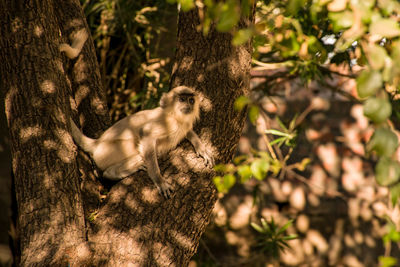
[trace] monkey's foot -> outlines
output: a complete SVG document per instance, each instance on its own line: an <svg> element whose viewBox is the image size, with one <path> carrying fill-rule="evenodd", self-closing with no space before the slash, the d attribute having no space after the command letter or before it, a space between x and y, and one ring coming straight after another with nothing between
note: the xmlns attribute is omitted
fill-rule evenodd
<svg viewBox="0 0 400 267"><path fill-rule="evenodd" d="M200 151L196 153L197 155L202 157L203 158L205 163L207 166L212 168L215 164L215 162L213 157L211 153L206 150L201 150L203 151Z"/></svg>
<svg viewBox="0 0 400 267"><path fill-rule="evenodd" d="M159 185L157 185L157 190L158 188L159 193L167 199L170 199L172 194L172 190L170 185L164 182Z"/></svg>

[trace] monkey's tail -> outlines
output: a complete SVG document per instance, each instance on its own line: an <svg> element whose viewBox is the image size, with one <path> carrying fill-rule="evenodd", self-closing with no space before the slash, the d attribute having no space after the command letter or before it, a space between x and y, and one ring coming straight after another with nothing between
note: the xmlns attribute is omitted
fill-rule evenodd
<svg viewBox="0 0 400 267"><path fill-rule="evenodd" d="M83 134L71 118L70 119L71 127L72 131L71 133L74 140L78 145L80 147L85 151L91 154L94 152L96 145L96 139L93 139L88 137Z"/></svg>
<svg viewBox="0 0 400 267"><path fill-rule="evenodd" d="M72 43L71 45L64 43L59 46L60 53L61 52L65 52L68 58L73 59L77 57L80 53L88 37L88 32L87 34L86 29L81 29L73 34L72 37Z"/></svg>

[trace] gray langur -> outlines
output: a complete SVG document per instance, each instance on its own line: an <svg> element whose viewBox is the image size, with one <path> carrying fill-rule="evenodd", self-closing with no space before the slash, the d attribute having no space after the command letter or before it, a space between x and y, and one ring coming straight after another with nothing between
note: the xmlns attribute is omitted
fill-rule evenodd
<svg viewBox="0 0 400 267"><path fill-rule="evenodd" d="M97 139L93 139L86 136L82 133L71 119L72 135L76 143L85 151L89 153L97 165L103 172L103 176L108 179L117 180L121 179L143 168L147 170L148 174L162 195L168 199L171 195L171 190L170 185L165 182L160 171L157 159L158 156L164 154L177 146L180 141L186 138L191 142L195 149L197 154L204 158L206 165L210 166L214 165L214 160L212 155L204 146L197 135L193 130L193 125L199 117L200 108L199 97L193 89L185 86L179 86L167 93L163 94L160 101L160 106L154 109L141 111L126 117L116 123L109 128Z"/></svg>

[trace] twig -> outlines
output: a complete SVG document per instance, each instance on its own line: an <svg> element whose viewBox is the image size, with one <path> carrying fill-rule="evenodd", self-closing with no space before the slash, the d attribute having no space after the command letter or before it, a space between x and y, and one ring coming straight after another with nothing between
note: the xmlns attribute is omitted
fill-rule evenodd
<svg viewBox="0 0 400 267"><path fill-rule="evenodd" d="M349 74L343 73L329 69L330 68L320 65L318 65L318 69L319 67L322 71L327 72L340 76L354 79L355 78L358 76L355 74Z"/></svg>
<svg viewBox="0 0 400 267"><path fill-rule="evenodd" d="M313 187L321 190L325 190L327 194L328 195L338 197L345 201L347 201L347 197L338 191L334 190L326 190L323 187L313 183L308 180L308 179L292 170L293 167L292 166L288 166L286 171L292 175L297 179L306 184L310 187Z"/></svg>
<svg viewBox="0 0 400 267"><path fill-rule="evenodd" d="M206 244L201 238L200 241L201 244L209 255L211 259L215 262L216 266L221 266L221 264L216 258L210 250Z"/></svg>
<svg viewBox="0 0 400 267"><path fill-rule="evenodd" d="M262 135L269 151L271 155L274 160L277 160L277 157L274 150L271 145L269 139L265 133L262 134ZM260 112L266 124L268 124L268 118L264 111L264 110L261 109Z"/></svg>

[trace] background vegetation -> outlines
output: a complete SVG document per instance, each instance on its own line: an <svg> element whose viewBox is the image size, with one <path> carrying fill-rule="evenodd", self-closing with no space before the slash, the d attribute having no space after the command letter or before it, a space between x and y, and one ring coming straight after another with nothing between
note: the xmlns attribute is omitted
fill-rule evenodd
<svg viewBox="0 0 400 267"><path fill-rule="evenodd" d="M215 26L219 31L232 33L234 46L253 38L252 97L237 99L237 109L248 108L249 122L241 142L237 157L230 164L215 166L220 173L214 180L221 197L216 206L214 220L204 238L192 265L201 266L267 266L267 262L273 265L306 266L396 266L399 256L399 222L398 197L400 193L400 154L398 148L398 125L399 119L398 94L400 67L400 29L399 24L400 4L393 0L310 0L262 1L248 0L204 1L182 0L166 2L162 0L138 1L103 0L99 1L81 0L95 40L104 84L107 91L110 108L114 121L142 109L156 106L161 92L169 90L169 75L174 53L176 30L177 6L171 2L177 2L184 11L197 8L201 15L201 30L207 36L209 28ZM251 4L256 4L256 22L251 27L238 30L237 24L241 14L248 14Z"/></svg>

